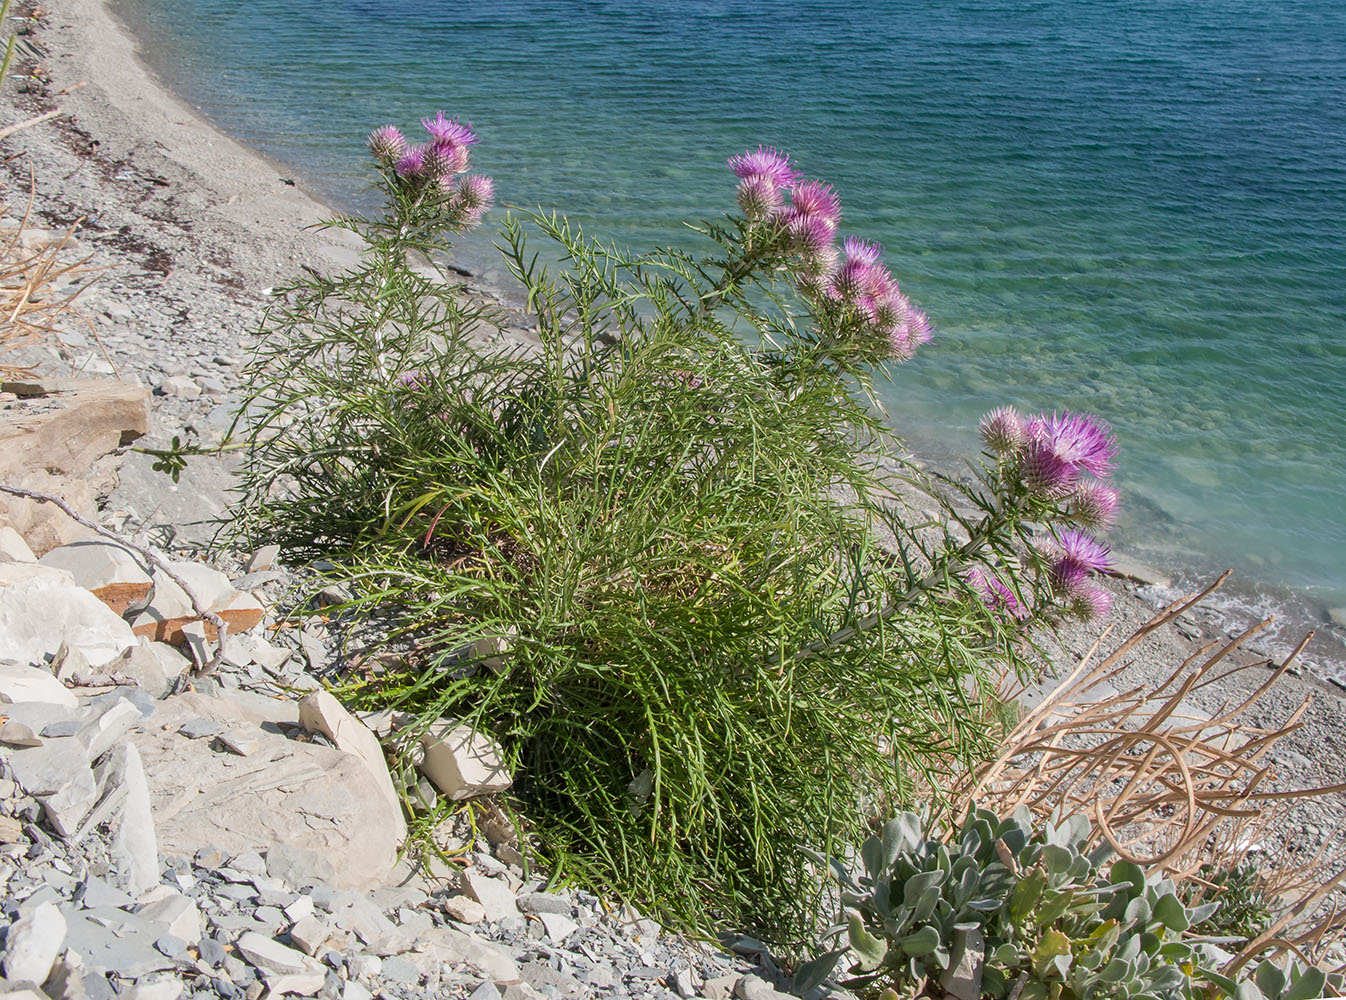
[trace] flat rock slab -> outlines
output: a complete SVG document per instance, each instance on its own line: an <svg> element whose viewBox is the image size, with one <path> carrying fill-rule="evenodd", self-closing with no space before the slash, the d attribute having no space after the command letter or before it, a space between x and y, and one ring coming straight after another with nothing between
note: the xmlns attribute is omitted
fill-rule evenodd
<svg viewBox="0 0 1346 1000"><path fill-rule="evenodd" d="M268 711L250 699L187 694L164 699L143 732L131 736L142 756L149 781L160 850L166 855L190 856L205 842L231 855L250 851L284 858L286 876L295 882L306 875L342 888L368 888L380 884L395 865L402 817L390 807L369 770L354 756L329 748L288 739L271 715L298 716L292 704ZM257 750L245 757L226 751L214 740L190 740L178 731L185 723L200 719L211 720L257 741Z"/></svg>
<svg viewBox="0 0 1346 1000"><path fill-rule="evenodd" d="M88 590L120 617L131 608L142 606L149 597L153 586L150 568L139 554L105 539L90 539L69 543L51 550L41 557L40 564L60 568L70 573L76 584Z"/></svg>
<svg viewBox="0 0 1346 1000"><path fill-rule="evenodd" d="M43 394L23 397L0 410L0 483L59 495L83 514L94 515L96 498L113 487L118 458L109 463L99 462L119 447L144 435L148 429L148 390L110 380L42 379ZM38 555L88 533L54 506L5 495L0 497L0 520L9 523Z"/></svg>

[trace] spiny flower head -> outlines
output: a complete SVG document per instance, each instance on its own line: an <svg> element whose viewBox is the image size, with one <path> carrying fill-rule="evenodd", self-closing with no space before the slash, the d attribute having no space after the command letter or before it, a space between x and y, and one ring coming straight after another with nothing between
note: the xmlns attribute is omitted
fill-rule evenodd
<svg viewBox="0 0 1346 1000"><path fill-rule="evenodd" d="M792 207L778 212L778 218L784 225L792 244L797 251L807 254L818 254L826 248L834 245L835 223L824 216L805 213Z"/></svg>
<svg viewBox="0 0 1346 1000"><path fill-rule="evenodd" d="M419 177L424 174L425 147L412 147L401 157L397 161L395 165L395 171L398 177L405 179Z"/></svg>
<svg viewBox="0 0 1346 1000"><path fill-rule="evenodd" d="M1068 529L1060 534L1059 538L1050 548L1053 557L1049 571L1050 580L1060 593L1072 595L1081 588L1091 573L1104 571L1110 568L1111 561L1108 547L1084 532Z"/></svg>
<svg viewBox="0 0 1346 1000"><path fill-rule="evenodd" d="M795 214L822 220L829 225L834 233L841 217L841 206L839 197L831 186L819 181L806 181L790 188L791 208Z"/></svg>
<svg viewBox="0 0 1346 1000"><path fill-rule="evenodd" d="M1059 458L1099 477L1104 477L1111 471L1116 451L1115 439L1106 424L1089 414L1079 414L1066 411L1049 417L1041 415L1030 424L1029 431L1032 436L1045 442Z"/></svg>
<svg viewBox="0 0 1346 1000"><path fill-rule="evenodd" d="M983 440L988 448L999 455L1006 456L1016 453L1024 446L1026 439L1026 428L1023 418L1013 406L1002 406L991 410L981 419L979 427Z"/></svg>
<svg viewBox="0 0 1346 1000"><path fill-rule="evenodd" d="M773 148L759 146L756 151L749 150L739 155L731 156L728 161L729 169L744 182L754 178L759 178L774 186L777 190L794 184L800 177L787 155Z"/></svg>
<svg viewBox="0 0 1346 1000"><path fill-rule="evenodd" d="M425 152L423 166L426 174L436 177L452 176L466 172L469 166L469 150L467 146L443 140L437 140L429 145Z"/></svg>
<svg viewBox="0 0 1346 1000"><path fill-rule="evenodd" d="M1059 500L1069 496L1078 484L1080 476L1078 468L1058 455L1047 442L1030 436L1020 455L1020 473L1024 484L1031 493L1045 498Z"/></svg>
<svg viewBox="0 0 1346 1000"><path fill-rule="evenodd" d="M1094 585L1084 585L1075 589L1070 595L1069 610L1078 617L1086 621L1106 617L1112 606L1112 595L1107 591Z"/></svg>
<svg viewBox="0 0 1346 1000"><path fill-rule="evenodd" d="M1120 498L1119 492L1109 484L1097 481L1085 481L1077 486L1071 499L1070 515L1079 523L1090 528L1104 528L1110 526L1115 520Z"/></svg>
<svg viewBox="0 0 1346 1000"><path fill-rule="evenodd" d="M780 210L783 204L780 186L767 176L758 174L744 178L739 184L737 200L740 208L749 220L760 221L769 218Z"/></svg>
<svg viewBox="0 0 1346 1000"><path fill-rule="evenodd" d="M421 124L436 142L445 142L460 146L470 146L478 143L478 137L469 126L462 124L457 117L451 119L447 118L442 111L438 111L434 118L422 118Z"/></svg>
<svg viewBox="0 0 1346 1000"><path fill-rule="evenodd" d="M408 151L408 143L399 129L391 125L386 125L375 129L369 134L367 142L370 152L379 160L388 164L393 164L400 160Z"/></svg>
<svg viewBox="0 0 1346 1000"><path fill-rule="evenodd" d="M865 241L853 236L848 236L843 241L843 250L848 262L866 265L873 265L878 263L882 254L882 246L877 243Z"/></svg>

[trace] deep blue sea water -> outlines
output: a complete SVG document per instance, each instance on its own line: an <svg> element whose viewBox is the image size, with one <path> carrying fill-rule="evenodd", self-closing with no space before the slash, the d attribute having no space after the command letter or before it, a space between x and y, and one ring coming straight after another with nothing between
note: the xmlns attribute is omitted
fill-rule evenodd
<svg viewBox="0 0 1346 1000"><path fill-rule="evenodd" d="M1126 515L1113 540L1150 561L1195 572L1233 565L1257 588L1286 588L1320 609L1346 606L1346 6L1339 0L967 0L945 4L816 0L648 0L644 3L392 0L120 0L119 7L165 80L225 129L269 154L341 206L364 199L362 138L377 123L405 126L437 108L471 121L483 137L474 160L505 202L553 207L634 248L690 241L680 222L731 209L734 189L724 158L758 142L779 146L842 193L845 231L880 240L904 289L933 316L938 340L899 372L884 401L893 422L916 448L940 459L976 451L976 418L992 405L1090 409L1117 429ZM470 266L486 269L487 239L466 248Z"/></svg>

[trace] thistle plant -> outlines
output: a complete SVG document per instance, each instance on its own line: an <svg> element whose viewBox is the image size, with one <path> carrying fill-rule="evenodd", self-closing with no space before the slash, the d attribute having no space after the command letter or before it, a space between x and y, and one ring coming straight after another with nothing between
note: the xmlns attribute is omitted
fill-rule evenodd
<svg viewBox="0 0 1346 1000"><path fill-rule="evenodd" d="M930 339L930 321L900 290L875 244L840 235L841 200L825 182L805 179L785 154L762 148L731 158L740 211L697 227L707 252L663 249L637 255L599 242L554 214L509 214L497 243L522 292L538 346L515 345L499 336L505 318L462 297L434 267L452 233L479 220L491 186L465 174L474 133L441 114L423 121L430 141L415 147L391 127L369 137L389 211L381 218L339 220L368 246L359 269L334 278L305 280L282 292L267 319L245 416L251 443L241 514L253 541L279 541L293 560L320 560L352 596L347 613L372 616L413 649L407 670L351 679L345 694L356 702L472 721L502 742L539 850L558 869L704 934L733 925L794 949L811 935L822 879L800 848L859 835L871 819L910 794L913 773L986 754L993 743L987 692L1000 668L1029 669L1020 649L1025 630L1063 607L1048 557L1026 547L1028 520L1071 526L1068 498L1030 489L1016 459L973 496L977 518L939 494L958 520L934 526L905 499L933 486L908 465L871 403L873 381ZM1112 452L1083 454L1047 421L1042 432L1068 463L1102 469ZM1097 570L1097 554L1060 532L1060 556ZM544 264L529 242L541 236L560 264Z"/></svg>

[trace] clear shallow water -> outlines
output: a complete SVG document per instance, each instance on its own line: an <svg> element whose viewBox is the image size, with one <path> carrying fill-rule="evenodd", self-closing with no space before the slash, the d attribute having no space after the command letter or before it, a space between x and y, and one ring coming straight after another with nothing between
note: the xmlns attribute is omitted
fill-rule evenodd
<svg viewBox="0 0 1346 1000"><path fill-rule="evenodd" d="M474 161L508 203L554 207L633 248L690 240L680 224L733 206L726 156L762 141L789 150L808 173L836 184L845 205L844 230L883 241L891 269L937 324L937 342L900 370L885 402L894 423L917 449L941 458L976 451L975 420L992 405L1089 409L1113 423L1121 444L1126 517L1112 539L1152 562L1199 571L1232 565L1257 587L1287 588L1312 609L1346 606L1346 5L1333 0L1177 0L920 3L810 0L593 2L346 0L121 0L120 8L165 79L228 131L275 157L340 205L364 198L362 139L372 125L408 125L439 107L472 122L483 137ZM486 267L487 240L468 246L469 266Z"/></svg>

